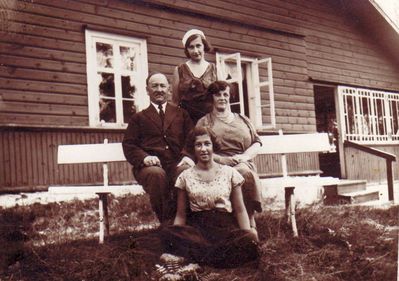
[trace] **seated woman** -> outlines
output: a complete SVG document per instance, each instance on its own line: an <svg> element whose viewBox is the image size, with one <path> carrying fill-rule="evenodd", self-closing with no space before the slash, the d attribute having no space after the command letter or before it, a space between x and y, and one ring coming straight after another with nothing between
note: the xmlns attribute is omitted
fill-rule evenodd
<svg viewBox="0 0 399 281"><path fill-rule="evenodd" d="M230 87L228 83L224 81L214 81L208 88L208 97L213 103L213 110L198 121L196 126L203 126L211 128L221 140L221 147L219 152L214 156L214 160L218 163L233 167L244 177L245 181L243 189L244 202L249 216L251 227L256 228L254 216L255 211L262 212L261 201L261 187L259 179L253 159L256 155L261 145L261 141L249 119L243 115L231 112L230 107Z"/></svg>
<svg viewBox="0 0 399 281"><path fill-rule="evenodd" d="M182 172L175 183L178 190L177 213L173 225L164 227L161 237L166 252L181 256L200 264L206 264L217 267L233 267L258 258L257 245L258 237L255 229L251 229L248 216L242 199L241 186L244 180L242 176L234 169L228 166L216 163L213 159L213 152L218 150L218 143L214 134L209 128L201 127L196 127L189 137L187 147L195 155L196 165Z"/></svg>

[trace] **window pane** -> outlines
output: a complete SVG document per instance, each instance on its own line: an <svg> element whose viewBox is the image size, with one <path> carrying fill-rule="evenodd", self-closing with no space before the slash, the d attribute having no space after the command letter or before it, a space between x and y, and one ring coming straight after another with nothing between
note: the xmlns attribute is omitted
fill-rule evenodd
<svg viewBox="0 0 399 281"><path fill-rule="evenodd" d="M111 123L115 123L116 121L116 112L115 101L114 99L100 98L99 104L100 120L102 122Z"/></svg>
<svg viewBox="0 0 399 281"><path fill-rule="evenodd" d="M136 87L133 80L134 80L133 76L121 76L122 94L122 96L125 100L125 98L130 99L134 99L134 96L136 91Z"/></svg>
<svg viewBox="0 0 399 281"><path fill-rule="evenodd" d="M123 111L124 123L128 123L130 119L131 116L135 113L136 113L136 107L133 100L124 100L123 103Z"/></svg>
<svg viewBox="0 0 399 281"><path fill-rule="evenodd" d="M346 107L347 125L347 133L350 134L354 134L355 132L354 122L354 118L353 101L352 103L353 97L351 96L346 96Z"/></svg>
<svg viewBox="0 0 399 281"><path fill-rule="evenodd" d="M361 98L362 118L362 134L365 136L371 135L371 120L370 115L369 102L368 104L369 97L366 92L364 95L367 95Z"/></svg>
<svg viewBox="0 0 399 281"><path fill-rule="evenodd" d="M114 123L116 122L116 113L115 96L114 75L106 73L98 73L99 85L98 83L99 97L99 113L101 122Z"/></svg>
<svg viewBox="0 0 399 281"><path fill-rule="evenodd" d="M100 75L99 90L100 96L111 97L115 97L115 93L114 76L113 74L105 73L98 73L99 77Z"/></svg>
<svg viewBox="0 0 399 281"><path fill-rule="evenodd" d="M237 113L241 113L243 114L240 109L240 105L241 101L240 100L239 87L237 82L236 82L231 83L230 81L230 97L231 111ZM230 79L234 80L238 79L238 75L237 64L234 62L229 61L225 61L225 67L227 76L225 77L226 78L228 83Z"/></svg>
<svg viewBox="0 0 399 281"><path fill-rule="evenodd" d="M136 113L135 97L136 91L136 87L134 84L134 80L133 76L122 76L121 79L122 90L123 102L123 113L124 123L128 123L129 120L132 114Z"/></svg>
<svg viewBox="0 0 399 281"><path fill-rule="evenodd" d="M230 97L231 111L233 112L240 113L240 101L238 84L235 82L230 84Z"/></svg>
<svg viewBox="0 0 399 281"><path fill-rule="evenodd" d="M399 110L398 112L399 106L399 102L397 101L392 100L391 103L392 121L393 134L395 135L399 135Z"/></svg>
<svg viewBox="0 0 399 281"><path fill-rule="evenodd" d="M270 124L271 122L271 116L270 97L270 93L268 88L263 87L263 88L260 89L261 104L262 120L262 124Z"/></svg>
<svg viewBox="0 0 399 281"><path fill-rule="evenodd" d="M136 53L135 48L121 46L120 49L121 61L121 65L123 70L133 71L137 71Z"/></svg>
<svg viewBox="0 0 399 281"><path fill-rule="evenodd" d="M239 75L236 62L230 61L225 61L225 68L227 76L225 78L226 80L233 79L238 79L238 75Z"/></svg>
<svg viewBox="0 0 399 281"><path fill-rule="evenodd" d="M113 68L114 62L112 45L98 42L96 42L96 46L97 62L98 67L111 68Z"/></svg>
<svg viewBox="0 0 399 281"><path fill-rule="evenodd" d="M376 110L377 108L378 124L378 134L381 135L385 135L385 128L384 119L383 108L383 104L381 99L377 99L377 105Z"/></svg>

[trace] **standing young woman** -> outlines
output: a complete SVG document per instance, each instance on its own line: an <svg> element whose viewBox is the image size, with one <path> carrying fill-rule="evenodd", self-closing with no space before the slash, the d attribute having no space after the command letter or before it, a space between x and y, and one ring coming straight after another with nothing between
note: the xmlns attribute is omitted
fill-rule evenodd
<svg viewBox="0 0 399 281"><path fill-rule="evenodd" d="M216 65L205 60L205 53L210 51L211 47L204 34L201 30L196 29L192 29L186 32L182 40L185 54L189 60L175 68L172 87L173 92L172 101L176 104L187 110L194 124L203 116L211 110L211 106L206 99L206 92L209 85L216 80Z"/></svg>
<svg viewBox="0 0 399 281"><path fill-rule="evenodd" d="M243 201L241 190L241 186L244 180L242 176L234 169L228 166L216 163L213 159L213 152L219 148L216 137L209 128L201 127L196 127L188 138L188 148L195 155L196 165L186 170L177 178L176 185L178 189L177 214L174 221L174 225L165 227L162 232L162 238L165 251L188 259L198 263L207 264L217 267L233 267L258 258L257 243L258 238L256 230L250 227L249 219Z"/></svg>

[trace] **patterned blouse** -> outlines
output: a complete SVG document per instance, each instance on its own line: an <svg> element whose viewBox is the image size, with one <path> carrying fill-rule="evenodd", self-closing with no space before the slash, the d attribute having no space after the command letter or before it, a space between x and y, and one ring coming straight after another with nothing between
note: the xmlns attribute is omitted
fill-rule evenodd
<svg viewBox="0 0 399 281"><path fill-rule="evenodd" d="M189 199L190 209L194 212L217 209L215 210L232 213L232 206L230 196L233 188L239 187L243 184L244 179L234 168L220 164L218 170L214 179L207 181L202 180L194 167L188 169L182 172L177 179L175 186L180 189L185 190Z"/></svg>

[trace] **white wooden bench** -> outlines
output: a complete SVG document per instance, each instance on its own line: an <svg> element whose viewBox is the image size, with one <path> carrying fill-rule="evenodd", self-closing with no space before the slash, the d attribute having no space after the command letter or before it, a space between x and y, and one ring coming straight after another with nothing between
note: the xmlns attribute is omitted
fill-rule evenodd
<svg viewBox="0 0 399 281"><path fill-rule="evenodd" d="M107 138L103 144L88 144L66 145L58 145L58 151L57 164L70 164L93 163L103 163L103 186L96 187L95 192L99 197L99 224L100 228L99 233L99 242L101 245L104 241L104 237L109 235L108 203L108 195L110 192L108 176L108 162L115 162L126 161L123 151L121 143L108 143Z"/></svg>
<svg viewBox="0 0 399 281"><path fill-rule="evenodd" d="M320 152L331 152L335 151L335 146L330 144L329 138L327 133L294 134L290 135L283 135L280 129L279 135L261 136L262 146L259 151L258 155L267 154L277 154L281 155L282 173L283 178L288 178L288 172L286 154L291 153ZM294 186L285 186L285 201L286 213L288 220L292 227L293 235L298 237L295 215L295 207Z"/></svg>
<svg viewBox="0 0 399 281"><path fill-rule="evenodd" d="M107 197L110 192L108 185L108 162L126 161L123 151L121 143L109 143L106 139L103 144L60 145L58 148L58 164L103 163L103 186L95 190L99 197L99 217L100 221L99 242L104 243L104 236L109 236L109 227L107 201ZM335 147L331 146L327 133L283 135L280 130L280 135L265 136L261 136L262 146L259 151L259 154L277 154L281 155L282 171L283 177L288 177L286 154L291 153L318 152L329 152L334 151ZM298 236L295 215L295 209L294 186L287 186L285 189L285 204L288 221L292 226L293 235Z"/></svg>

